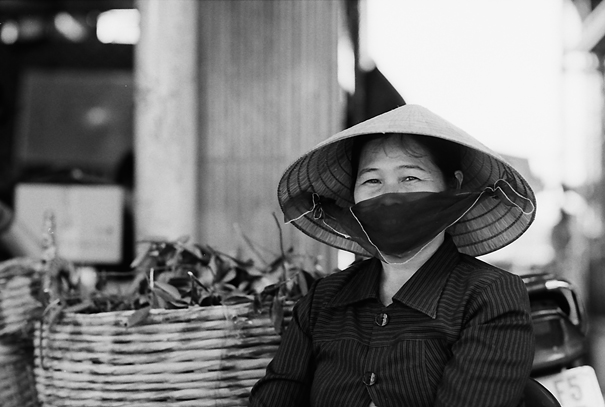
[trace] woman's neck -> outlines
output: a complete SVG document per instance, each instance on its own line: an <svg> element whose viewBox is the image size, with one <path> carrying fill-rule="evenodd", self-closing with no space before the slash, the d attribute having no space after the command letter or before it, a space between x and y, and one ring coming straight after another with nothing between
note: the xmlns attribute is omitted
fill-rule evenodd
<svg viewBox="0 0 605 407"><path fill-rule="evenodd" d="M379 293L382 303L386 306L392 303L392 298L399 290L415 273L437 250L443 244L445 231L438 235L429 243L418 251L405 258L395 258L386 256L386 261L381 259L382 265L382 270Z"/></svg>

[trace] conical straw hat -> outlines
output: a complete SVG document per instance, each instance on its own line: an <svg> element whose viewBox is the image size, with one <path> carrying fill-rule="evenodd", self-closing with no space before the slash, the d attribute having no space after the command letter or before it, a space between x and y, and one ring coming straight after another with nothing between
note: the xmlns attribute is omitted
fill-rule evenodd
<svg viewBox="0 0 605 407"><path fill-rule="evenodd" d="M493 190L489 197L482 199L457 222L447 230L461 252L474 256L490 253L507 245L523 234L534 220L536 204L534 192L521 174L496 153L462 130L425 108L417 105L405 105L365 121L336 134L321 143L298 159L285 171L278 185L278 199L286 220L311 237L330 246L363 255L370 255L361 246L336 231L314 216L312 194L334 199L339 206L350 208L354 203L351 187L354 180L351 163L353 138L376 134L399 133L436 137L462 145L460 169L464 175L462 190L482 192L488 187Z"/></svg>

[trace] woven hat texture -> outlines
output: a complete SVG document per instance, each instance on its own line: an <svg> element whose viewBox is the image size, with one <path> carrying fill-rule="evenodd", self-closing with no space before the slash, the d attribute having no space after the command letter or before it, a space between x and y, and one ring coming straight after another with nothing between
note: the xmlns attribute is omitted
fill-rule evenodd
<svg viewBox="0 0 605 407"><path fill-rule="evenodd" d="M278 185L278 201L287 221L311 237L328 245L362 255L370 255L361 246L333 230L313 215L313 201L308 198L311 193L335 200L341 207L351 207L354 203L351 187L354 180L351 163L353 138L376 134L401 133L441 138L462 145L460 169L464 175L462 191L482 191L489 187L495 189L490 196L481 200L462 218L447 230L462 253L477 256L489 253L508 245L524 233L535 218L536 201L534 193L526 180L502 157L464 131L422 106L408 104L372 118L333 135L303 155L287 168Z"/></svg>

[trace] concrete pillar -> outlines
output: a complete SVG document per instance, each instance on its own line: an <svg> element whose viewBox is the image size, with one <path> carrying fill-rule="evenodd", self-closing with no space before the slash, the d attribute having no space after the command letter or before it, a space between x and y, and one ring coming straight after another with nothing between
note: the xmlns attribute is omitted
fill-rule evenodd
<svg viewBox="0 0 605 407"><path fill-rule="evenodd" d="M200 213L199 233L204 241L230 251L246 252L248 238L269 259L280 250L280 235L273 213L281 224L285 249L292 246L297 253L323 256L324 260L334 258L334 252L304 235L292 226L285 225L276 198L277 184L285 168L296 157L340 129L343 121L344 103L337 79L337 39L343 4L339 1L304 1L214 0L200 2L200 162L199 191Z"/></svg>
<svg viewBox="0 0 605 407"><path fill-rule="evenodd" d="M158 236L174 239L183 235L190 235L192 239L197 239L198 208L197 204L198 166L198 119L199 115L198 70L198 8L200 3L196 0L138 0L136 5L141 14L141 38L135 49L135 205L136 239Z"/></svg>

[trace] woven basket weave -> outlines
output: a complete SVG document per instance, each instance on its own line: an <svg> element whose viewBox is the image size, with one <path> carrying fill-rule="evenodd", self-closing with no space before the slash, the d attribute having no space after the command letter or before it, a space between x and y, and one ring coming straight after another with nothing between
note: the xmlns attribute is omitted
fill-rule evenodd
<svg viewBox="0 0 605 407"><path fill-rule="evenodd" d="M38 405L33 370L33 347L32 342L34 321L41 311L41 305L37 299L37 291L40 287L39 262L26 258L16 258L0 262L0 405L4 407L34 407Z"/></svg>
<svg viewBox="0 0 605 407"><path fill-rule="evenodd" d="M266 367L274 355L280 342L267 311L259 314L246 304L223 306L197 307L181 310L153 310L143 324L126 328L125 322L133 311L120 311L92 314L68 313L50 327L41 324L35 332L35 373L39 398L43 406L104 406L152 407L159 406L246 406L252 385L264 375ZM286 322L291 316L292 304L287 304L284 311Z"/></svg>
<svg viewBox="0 0 605 407"><path fill-rule="evenodd" d="M32 345L24 340L20 343L2 340L0 343L0 405L3 407L34 407L38 406L33 370L33 354Z"/></svg>
<svg viewBox="0 0 605 407"><path fill-rule="evenodd" d="M0 338L12 337L31 338L33 330L33 322L41 311L41 305L37 298L39 289L41 284L39 268L40 262L27 258L16 258L0 262Z"/></svg>

